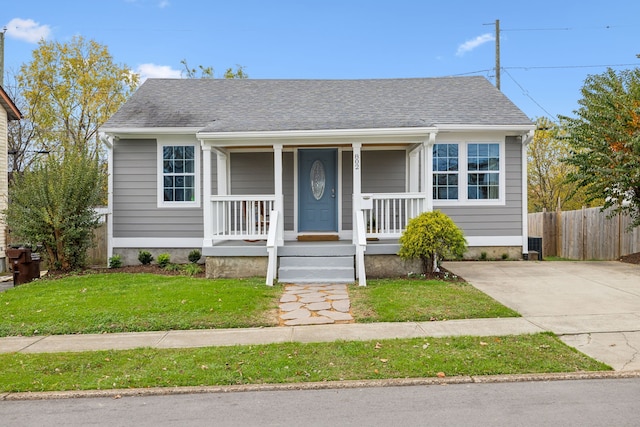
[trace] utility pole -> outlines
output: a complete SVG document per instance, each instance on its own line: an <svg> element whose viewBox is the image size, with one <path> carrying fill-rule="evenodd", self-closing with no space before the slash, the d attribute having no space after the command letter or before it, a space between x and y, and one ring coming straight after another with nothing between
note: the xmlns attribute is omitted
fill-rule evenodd
<svg viewBox="0 0 640 427"><path fill-rule="evenodd" d="M495 82L496 88L500 90L500 68L501 70L500 61L500 21L496 19L494 24L495 26ZM493 25L488 23L482 25Z"/></svg>
<svg viewBox="0 0 640 427"><path fill-rule="evenodd" d="M5 26L0 32L0 86L3 86L4 70L4 36L7 29Z"/></svg>
<svg viewBox="0 0 640 427"><path fill-rule="evenodd" d="M500 72L501 68L500 63L500 21L496 19L495 24L495 63L496 85L497 89L500 90Z"/></svg>

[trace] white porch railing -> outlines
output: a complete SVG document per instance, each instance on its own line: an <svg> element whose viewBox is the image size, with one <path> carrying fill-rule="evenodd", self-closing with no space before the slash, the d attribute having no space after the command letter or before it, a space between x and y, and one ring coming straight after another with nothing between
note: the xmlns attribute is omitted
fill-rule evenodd
<svg viewBox="0 0 640 427"><path fill-rule="evenodd" d="M362 196L368 201L363 204L364 221L367 229L366 236L370 238L399 238L402 234L410 220L425 211L427 205L424 193L374 193Z"/></svg>
<svg viewBox="0 0 640 427"><path fill-rule="evenodd" d="M225 196L211 196L210 200L213 224L211 236L213 240L266 240L268 236L271 212L275 209L275 195L227 195Z"/></svg>

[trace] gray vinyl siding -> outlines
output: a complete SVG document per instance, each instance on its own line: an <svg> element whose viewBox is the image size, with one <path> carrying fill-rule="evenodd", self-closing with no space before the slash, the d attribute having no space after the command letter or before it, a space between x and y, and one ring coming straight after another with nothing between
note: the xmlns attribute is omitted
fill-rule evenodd
<svg viewBox="0 0 640 427"><path fill-rule="evenodd" d="M283 187L284 209L284 230L294 230L294 154L291 152L285 152L283 155Z"/></svg>
<svg viewBox="0 0 640 427"><path fill-rule="evenodd" d="M362 193L392 193L405 192L406 186L406 151L402 150L386 151L362 151L362 168L361 172L362 186Z"/></svg>
<svg viewBox="0 0 640 427"><path fill-rule="evenodd" d="M462 229L466 236L522 236L522 145L519 137L507 137L505 148L505 165L506 171L505 182L506 186L505 190L506 206L437 206L433 209L438 209L445 213Z"/></svg>
<svg viewBox="0 0 640 427"><path fill-rule="evenodd" d="M121 139L113 144L113 237L120 238L165 238L182 237L186 238L203 236L203 217L202 208L157 208L157 144L155 139L149 139L141 140L137 139L127 140Z"/></svg>
<svg viewBox="0 0 640 427"><path fill-rule="evenodd" d="M263 195L274 194L274 157L273 152L266 152L242 153L230 153L230 182L232 195Z"/></svg>

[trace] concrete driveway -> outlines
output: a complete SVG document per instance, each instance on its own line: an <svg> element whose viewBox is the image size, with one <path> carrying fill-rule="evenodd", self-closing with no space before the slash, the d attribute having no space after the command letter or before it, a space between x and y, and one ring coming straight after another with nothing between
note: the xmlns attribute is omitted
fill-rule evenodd
<svg viewBox="0 0 640 427"><path fill-rule="evenodd" d="M545 261L540 262L514 261L485 262L481 261L446 262L443 266L453 273L464 278L470 283L503 304L517 311L526 319L533 324L558 335L565 343L594 358L608 364L617 370L640 370L640 266L613 261L609 262Z"/></svg>

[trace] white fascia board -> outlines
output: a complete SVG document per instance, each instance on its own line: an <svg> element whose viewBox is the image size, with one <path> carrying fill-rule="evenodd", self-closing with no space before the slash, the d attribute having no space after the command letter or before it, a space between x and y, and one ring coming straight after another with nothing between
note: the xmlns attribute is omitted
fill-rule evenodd
<svg viewBox="0 0 640 427"><path fill-rule="evenodd" d="M497 132L516 133L519 135L525 134L536 129L536 124L526 125L490 125L468 124L438 124L434 127L440 132L473 132L478 131L487 132L492 131Z"/></svg>
<svg viewBox="0 0 640 427"><path fill-rule="evenodd" d="M178 135L180 134L195 135L202 127L154 127L152 128L101 128L99 132L104 132L105 134L120 138L127 137L143 138L144 137L155 137L159 135Z"/></svg>
<svg viewBox="0 0 640 427"><path fill-rule="evenodd" d="M346 129L316 130L259 131L233 132L198 132L196 137L205 143L210 143L214 145L243 145L247 144L258 145L272 145L274 140L282 142L294 142L298 144L316 144L324 141L334 143L366 139L366 143L412 142L421 142L437 129L430 127L416 127L414 128Z"/></svg>

